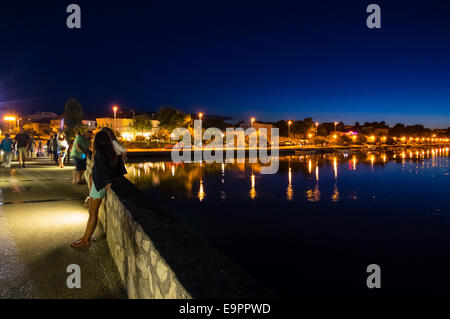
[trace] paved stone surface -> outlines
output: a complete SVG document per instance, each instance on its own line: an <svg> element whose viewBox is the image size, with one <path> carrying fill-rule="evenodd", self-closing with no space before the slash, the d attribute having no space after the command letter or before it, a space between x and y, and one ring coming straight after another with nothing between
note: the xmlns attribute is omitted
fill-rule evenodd
<svg viewBox="0 0 450 319"><path fill-rule="evenodd" d="M50 164L49 158L42 158L29 163L26 168L18 168L17 162L13 162L13 169L0 168L0 298L127 298L126 293L114 262L111 256L103 230L98 226L95 235L99 241L90 248L83 250L73 250L69 244L83 234L88 215L87 208L83 206L83 201L88 192L87 186L72 185L71 181L73 166L62 169ZM69 274L66 270L69 264L78 264L81 269L81 289L69 289L65 283Z"/></svg>

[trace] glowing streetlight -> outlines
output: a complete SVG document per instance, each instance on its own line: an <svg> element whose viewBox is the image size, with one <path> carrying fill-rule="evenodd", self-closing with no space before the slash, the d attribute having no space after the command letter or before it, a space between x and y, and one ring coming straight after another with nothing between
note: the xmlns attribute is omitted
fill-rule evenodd
<svg viewBox="0 0 450 319"><path fill-rule="evenodd" d="M114 117L114 130L117 130L117 124L116 115L118 108L115 104L113 107Z"/></svg>
<svg viewBox="0 0 450 319"><path fill-rule="evenodd" d="M203 116L203 113L199 112L201 113L198 113L199 120L202 120Z"/></svg>
<svg viewBox="0 0 450 319"><path fill-rule="evenodd" d="M253 116L251 119L251 126L253 129L253 123L255 122L255 118Z"/></svg>
<svg viewBox="0 0 450 319"><path fill-rule="evenodd" d="M288 137L290 137L290 127L292 123L292 122L290 119L287 124L288 124Z"/></svg>
<svg viewBox="0 0 450 319"><path fill-rule="evenodd" d="M335 131L336 133L337 129L338 122L334 122Z"/></svg>
<svg viewBox="0 0 450 319"><path fill-rule="evenodd" d="M4 120L9 122L9 129L11 132L12 127L11 129L12 124L10 123L15 123L16 119L16 117L12 116L6 116L5 115Z"/></svg>

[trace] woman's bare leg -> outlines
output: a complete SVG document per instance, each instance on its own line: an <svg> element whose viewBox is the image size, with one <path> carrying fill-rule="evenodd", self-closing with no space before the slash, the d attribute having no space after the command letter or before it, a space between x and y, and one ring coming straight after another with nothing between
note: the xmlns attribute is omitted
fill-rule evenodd
<svg viewBox="0 0 450 319"><path fill-rule="evenodd" d="M92 198L90 198L89 205L89 217L85 233L83 237L83 241L89 242L89 241L91 237L94 232L97 225L99 208L101 203L102 199Z"/></svg>
<svg viewBox="0 0 450 319"><path fill-rule="evenodd" d="M98 213L99 209L102 199L92 198L90 198L89 203L89 216L86 228L85 233L82 238L72 243L71 246L75 248L80 248L89 247L90 245L90 240L94 232L97 225L98 217Z"/></svg>
<svg viewBox="0 0 450 319"><path fill-rule="evenodd" d="M60 157L59 159L60 163L60 168L64 168L64 157Z"/></svg>

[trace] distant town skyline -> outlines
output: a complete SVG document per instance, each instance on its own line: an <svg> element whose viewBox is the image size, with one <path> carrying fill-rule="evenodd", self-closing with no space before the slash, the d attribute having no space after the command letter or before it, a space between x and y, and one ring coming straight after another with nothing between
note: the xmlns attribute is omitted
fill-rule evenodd
<svg viewBox="0 0 450 319"><path fill-rule="evenodd" d="M0 4L0 39L5 50L0 51L0 110L15 109L20 112L50 111L62 114L67 98L74 97L80 101L86 113L107 114L114 103L127 109L155 111L162 105L170 105L190 113L200 112L243 119L253 116L262 121L311 117L320 122L342 121L347 123L384 120L388 123L421 124L431 128L446 128L450 126L450 21L447 17L450 5L441 1L377 1L382 10L382 29L368 29L365 23L367 2L343 1L257 3L228 2L224 4L203 2L142 2L131 0L124 5L79 1L82 12L82 29L70 30L65 26L67 1L39 3L14 2Z"/></svg>

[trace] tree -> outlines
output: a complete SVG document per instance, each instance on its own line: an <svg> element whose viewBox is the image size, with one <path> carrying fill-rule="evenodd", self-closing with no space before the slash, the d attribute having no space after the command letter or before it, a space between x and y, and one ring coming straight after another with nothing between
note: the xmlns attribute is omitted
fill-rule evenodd
<svg viewBox="0 0 450 319"><path fill-rule="evenodd" d="M291 126L291 132L294 136L299 135L301 136L299 137L303 137L307 136L308 132L311 131L314 126L314 122L313 122L312 118L306 118L302 121L293 121L292 125Z"/></svg>
<svg viewBox="0 0 450 319"><path fill-rule="evenodd" d="M323 136L327 136L334 132L334 123L326 122L328 123L323 123L319 125L317 132L317 135Z"/></svg>
<svg viewBox="0 0 450 319"><path fill-rule="evenodd" d="M288 123L284 120L280 120L274 123L274 127L279 128L279 135L282 136L288 136L289 129L288 128Z"/></svg>
<svg viewBox="0 0 450 319"><path fill-rule="evenodd" d="M189 128L192 124L192 120L191 116L184 113L170 106L165 106L158 109L157 115L159 122L159 126L171 132L176 128L180 127Z"/></svg>
<svg viewBox="0 0 450 319"><path fill-rule="evenodd" d="M74 98L69 98L65 105L64 118L64 123L67 127L68 131L71 132L78 126L81 126L83 114L82 106L79 101L78 101Z"/></svg>
<svg viewBox="0 0 450 319"><path fill-rule="evenodd" d="M133 121L130 125L131 129L137 132L141 132L149 131L153 128L152 125L151 118L149 115L145 114L143 115L137 115Z"/></svg>
<svg viewBox="0 0 450 319"><path fill-rule="evenodd" d="M229 125L225 122L224 118L216 116L208 116L204 118L202 122L203 129L212 128L217 128L224 131Z"/></svg>

